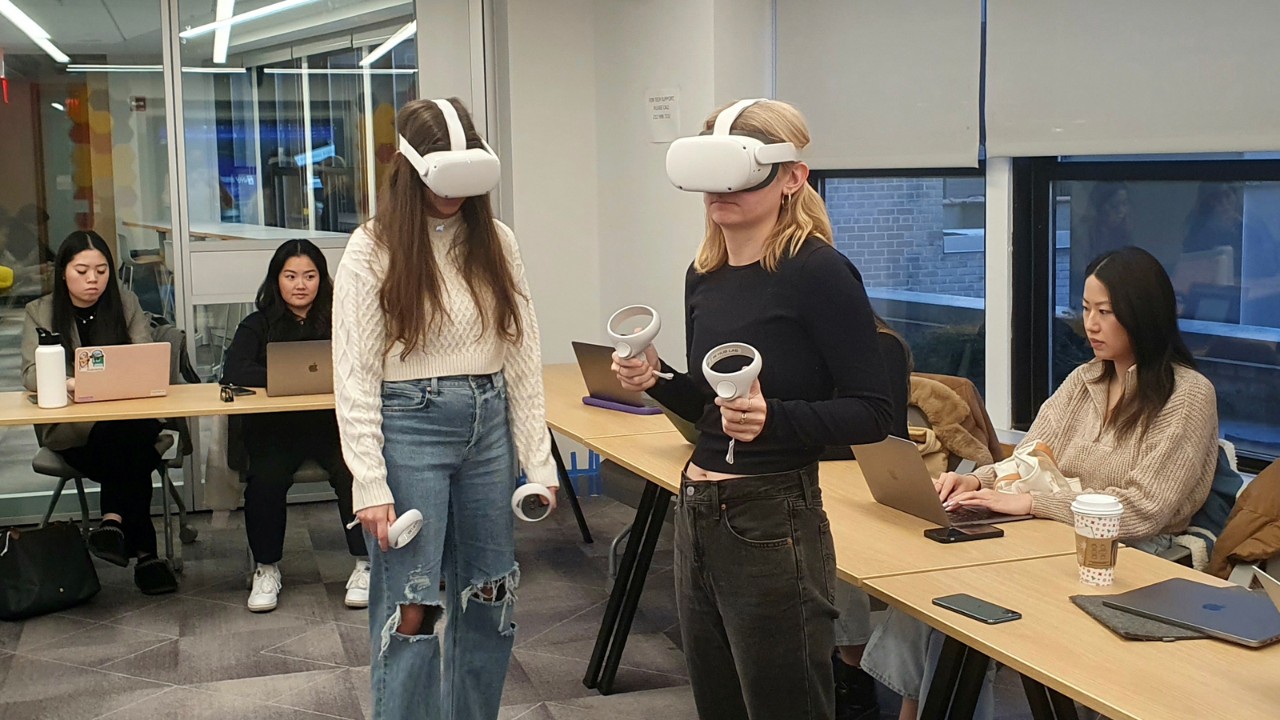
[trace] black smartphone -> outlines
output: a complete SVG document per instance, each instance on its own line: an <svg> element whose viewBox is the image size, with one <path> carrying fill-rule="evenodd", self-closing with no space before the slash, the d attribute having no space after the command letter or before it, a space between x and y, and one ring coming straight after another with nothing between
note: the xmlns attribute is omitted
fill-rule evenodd
<svg viewBox="0 0 1280 720"><path fill-rule="evenodd" d="M942 543L951 543L1001 537L1005 534L1002 528L983 524L931 528L924 531L924 537Z"/></svg>
<svg viewBox="0 0 1280 720"><path fill-rule="evenodd" d="M967 594L955 594L932 599L933 604L980 621L986 624L997 624L1021 619L1021 613L1002 607Z"/></svg>

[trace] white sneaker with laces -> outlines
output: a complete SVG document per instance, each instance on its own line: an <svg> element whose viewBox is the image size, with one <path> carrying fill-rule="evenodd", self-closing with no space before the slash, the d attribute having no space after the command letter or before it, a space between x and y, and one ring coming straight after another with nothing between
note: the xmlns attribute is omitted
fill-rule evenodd
<svg viewBox="0 0 1280 720"><path fill-rule="evenodd" d="M345 607L356 609L367 608L369 603L370 562L366 560L358 560L354 569L346 585L347 590L344 600Z"/></svg>
<svg viewBox="0 0 1280 720"><path fill-rule="evenodd" d="M247 604L248 609L253 612L268 612L274 610L277 606L279 593L282 587L282 576L278 568L274 565L259 564L254 574L252 589Z"/></svg>

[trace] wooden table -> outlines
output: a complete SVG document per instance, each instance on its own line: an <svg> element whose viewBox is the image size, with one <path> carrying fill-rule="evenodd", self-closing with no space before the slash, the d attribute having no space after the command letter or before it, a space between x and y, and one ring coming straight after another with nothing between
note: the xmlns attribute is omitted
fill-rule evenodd
<svg viewBox="0 0 1280 720"><path fill-rule="evenodd" d="M305 229L295 229L240 223L204 222L198 221L189 223L189 232L191 236L228 240L264 240L280 242L295 239L305 239L348 238L350 234L327 231L316 231ZM164 221L122 221L123 225L152 231L159 234L162 246L167 236L172 232L171 223Z"/></svg>
<svg viewBox="0 0 1280 720"><path fill-rule="evenodd" d="M820 478L825 509L831 524L839 577L859 587L874 578L1043 557L1074 554L1074 531L1070 526L1047 520L1032 520L1002 524L1006 536L996 540L942 545L925 538L922 532L933 524L875 502L856 461L831 461L820 464ZM680 490L680 475L693 449L677 431L589 438L582 441L592 450L648 480L631 527L631 537L616 577L584 683L607 694L610 689L671 497Z"/></svg>
<svg viewBox="0 0 1280 720"><path fill-rule="evenodd" d="M1280 715L1280 644L1255 650L1218 640L1185 640L1171 643L1127 641L1112 633L1069 602L1069 595L1119 593L1178 576L1214 586L1229 583L1134 549L1121 548L1114 587L1099 589L1079 584L1074 555L875 579L866 583L867 591L975 650L1020 672L1024 678L1072 698L1114 720L1184 720L1192 718L1272 718ZM933 597L964 592L1022 613L1022 620L990 626L932 605Z"/></svg>
<svg viewBox="0 0 1280 720"><path fill-rule="evenodd" d="M1074 554L1074 529L1069 525L1049 520L1032 520L1000 524L1006 535L1002 539L942 545L923 537L923 531L934 524L875 502L856 461L824 461L819 468L825 510L831 522L837 561L837 571L840 578L859 586L872 578ZM669 492L678 492L680 474L693 449L677 432L588 439L586 444L595 451Z"/></svg>
<svg viewBox="0 0 1280 720"><path fill-rule="evenodd" d="M548 365L544 367L543 376L545 390L547 423L554 430L584 445L588 439L604 437L673 432L674 428L669 420L663 415L638 415L586 405L581 400L587 393L580 369L576 363Z"/></svg>
<svg viewBox="0 0 1280 720"><path fill-rule="evenodd" d="M268 397L263 388L256 389L254 395L239 396L231 403L221 402L218 384L170 385L168 396L163 397L84 403L71 403L58 409L43 409L30 402L26 392L0 392L0 426L45 424L67 422L89 422L138 419L303 411L334 409L333 394L324 394L278 397Z"/></svg>

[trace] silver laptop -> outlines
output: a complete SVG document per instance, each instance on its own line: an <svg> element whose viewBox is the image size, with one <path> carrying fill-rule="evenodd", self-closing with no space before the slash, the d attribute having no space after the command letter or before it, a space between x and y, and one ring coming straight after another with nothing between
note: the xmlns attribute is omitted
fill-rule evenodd
<svg viewBox="0 0 1280 720"><path fill-rule="evenodd" d="M1250 647L1260 647L1280 641L1280 610L1268 596L1239 586L1221 587L1204 584L1181 578L1175 578L1103 599L1104 605L1140 616L1199 631L1210 636Z"/></svg>
<svg viewBox="0 0 1280 720"><path fill-rule="evenodd" d="M266 392L268 396L285 396L333 393L333 374L331 341L326 340L279 342L267 344L267 385Z"/></svg>
<svg viewBox="0 0 1280 720"><path fill-rule="evenodd" d="M637 408L657 408L658 404L643 393L627 391L621 385L612 369L612 355L614 351L612 347L574 341L572 344L589 396L595 399Z"/></svg>
<svg viewBox="0 0 1280 720"><path fill-rule="evenodd" d="M1270 575L1259 568L1255 567L1254 574L1257 579L1278 610L1280 612L1280 581Z"/></svg>
<svg viewBox="0 0 1280 720"><path fill-rule="evenodd" d="M851 446L872 495L877 502L944 527L960 527L969 525L1001 523L1029 519L1031 515L1010 515L994 512L985 508L969 507L957 508L951 511L944 508L927 467L915 444L908 440L891 436L877 443Z"/></svg>

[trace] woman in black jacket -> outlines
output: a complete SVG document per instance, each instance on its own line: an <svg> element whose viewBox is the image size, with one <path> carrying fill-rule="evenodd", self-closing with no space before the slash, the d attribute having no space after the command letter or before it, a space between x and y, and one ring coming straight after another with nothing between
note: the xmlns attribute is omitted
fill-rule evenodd
<svg viewBox="0 0 1280 720"><path fill-rule="evenodd" d="M353 521L351 489L352 477L343 460L334 411L312 411L308 412L263 414L244 417L243 435L248 459L245 496L245 519L248 541L257 566L247 607L256 613L274 610L283 581L277 565L283 555L287 494L296 471L308 458L323 466L338 497L338 511L344 527ZM225 358L222 383L265 388L267 380L267 343L330 339L333 287L325 257L318 247L306 240L291 240L277 248L256 299L257 310L242 321ZM354 608L367 607L369 572L367 551L361 530L359 526L345 529L347 547L358 562L347 583L346 606Z"/></svg>

